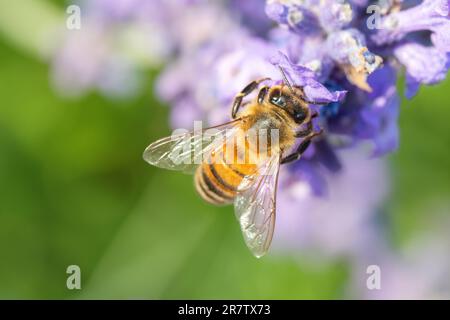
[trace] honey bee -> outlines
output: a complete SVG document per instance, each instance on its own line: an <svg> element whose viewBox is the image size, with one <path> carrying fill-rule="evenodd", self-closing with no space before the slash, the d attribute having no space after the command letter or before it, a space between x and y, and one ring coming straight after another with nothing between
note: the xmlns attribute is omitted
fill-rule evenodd
<svg viewBox="0 0 450 320"><path fill-rule="evenodd" d="M157 167L194 173L194 179L196 190L203 199L212 204L219 205L234 203L235 213L240 225L246 245L257 258L262 257L269 249L274 232L276 212L276 197L279 171L280 165L298 160L310 145L313 139L321 134L322 129L315 133L312 120L319 115L310 108L309 104L321 104L308 101L301 87L291 85L282 69L284 81L272 86L264 85L268 78L252 81L235 97L231 110L232 121L215 127L164 138L149 145L144 152L143 158L149 163ZM244 98L259 88L258 94L250 101L244 104ZM285 157L284 153L292 149L299 138L303 139L294 152ZM249 131L258 132L257 139L251 138ZM212 129L213 133L205 134Z"/></svg>

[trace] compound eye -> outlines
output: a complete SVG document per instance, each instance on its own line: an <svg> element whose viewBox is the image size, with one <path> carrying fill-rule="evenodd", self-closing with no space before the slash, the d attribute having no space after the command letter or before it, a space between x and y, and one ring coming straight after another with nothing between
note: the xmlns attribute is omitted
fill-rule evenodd
<svg viewBox="0 0 450 320"><path fill-rule="evenodd" d="M280 95L281 96L275 96L271 98L271 103L282 108L284 108L286 105L286 100L284 96Z"/></svg>
<svg viewBox="0 0 450 320"><path fill-rule="evenodd" d="M306 118L306 113L302 110L300 111L296 111L294 114L294 118L297 123L299 123L303 122Z"/></svg>

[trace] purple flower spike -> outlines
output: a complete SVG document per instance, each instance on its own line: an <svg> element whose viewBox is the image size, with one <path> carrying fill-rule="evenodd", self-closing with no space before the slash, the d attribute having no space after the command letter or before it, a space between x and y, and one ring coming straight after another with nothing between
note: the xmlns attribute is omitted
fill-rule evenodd
<svg viewBox="0 0 450 320"><path fill-rule="evenodd" d="M277 53L279 54L271 58L271 63L278 68L282 68L291 83L297 86L303 87L306 97L311 101L319 103L328 103L341 101L345 97L346 91L340 91L330 92L327 88L317 81L315 73L310 69L300 65L293 64L286 55L281 52Z"/></svg>

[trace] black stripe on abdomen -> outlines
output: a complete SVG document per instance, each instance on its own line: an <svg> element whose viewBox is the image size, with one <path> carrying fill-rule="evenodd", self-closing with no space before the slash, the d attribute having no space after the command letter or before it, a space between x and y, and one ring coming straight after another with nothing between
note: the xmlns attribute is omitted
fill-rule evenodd
<svg viewBox="0 0 450 320"><path fill-rule="evenodd" d="M202 178L209 192L214 194L223 201L232 200L233 198L232 196L228 195L219 188L224 186L222 185L218 185L211 181L207 174L205 172L206 167L202 167Z"/></svg>
<svg viewBox="0 0 450 320"><path fill-rule="evenodd" d="M205 201L217 205L229 203L232 201L232 197L226 195L215 187L204 172L204 166L199 166L195 175L195 184L197 191Z"/></svg>
<svg viewBox="0 0 450 320"><path fill-rule="evenodd" d="M230 193L234 194L237 192L237 188L236 187L231 185L225 181L224 180L217 171L215 167L217 165L215 164L209 164L209 169L214 177L217 183L224 189ZM223 167L225 168L234 172L230 167Z"/></svg>

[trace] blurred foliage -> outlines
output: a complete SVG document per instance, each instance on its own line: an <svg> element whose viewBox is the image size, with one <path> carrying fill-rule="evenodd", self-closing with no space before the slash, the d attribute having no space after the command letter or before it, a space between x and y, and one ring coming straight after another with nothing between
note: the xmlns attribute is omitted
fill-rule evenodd
<svg viewBox="0 0 450 320"><path fill-rule="evenodd" d="M111 101L93 93L80 99L72 100L56 96L49 83L48 66L6 44L0 37L0 144L2 148L0 160L0 298L296 298L343 298L348 271L345 261L333 261L319 267L301 259L273 255L260 260L253 258L245 247L231 207L217 208L205 204L196 196L190 176L156 170L145 164L140 155L149 142L168 133L168 109L157 102L152 94L150 85L155 74L148 74L149 90L132 101ZM450 81L435 87L424 88L412 102L403 102L401 114L401 146L398 152L390 157L392 164L393 190L385 211L392 226L390 233L394 241L400 246L422 230L441 208L447 208L450 191L449 162L450 129L446 122L450 115L448 103ZM80 265L82 272L82 291L69 291L66 287L66 267L71 264Z"/></svg>
<svg viewBox="0 0 450 320"><path fill-rule="evenodd" d="M393 190L388 212L393 223L393 239L400 243L410 240L416 233L425 232L427 228L434 227L437 221L450 213L450 148L450 128L448 121L450 114L449 102L450 94L450 78L444 82L435 86L421 88L420 93L410 101L404 99L402 105L400 116L400 127L401 137L399 150L390 157L392 164L391 174L393 183Z"/></svg>

